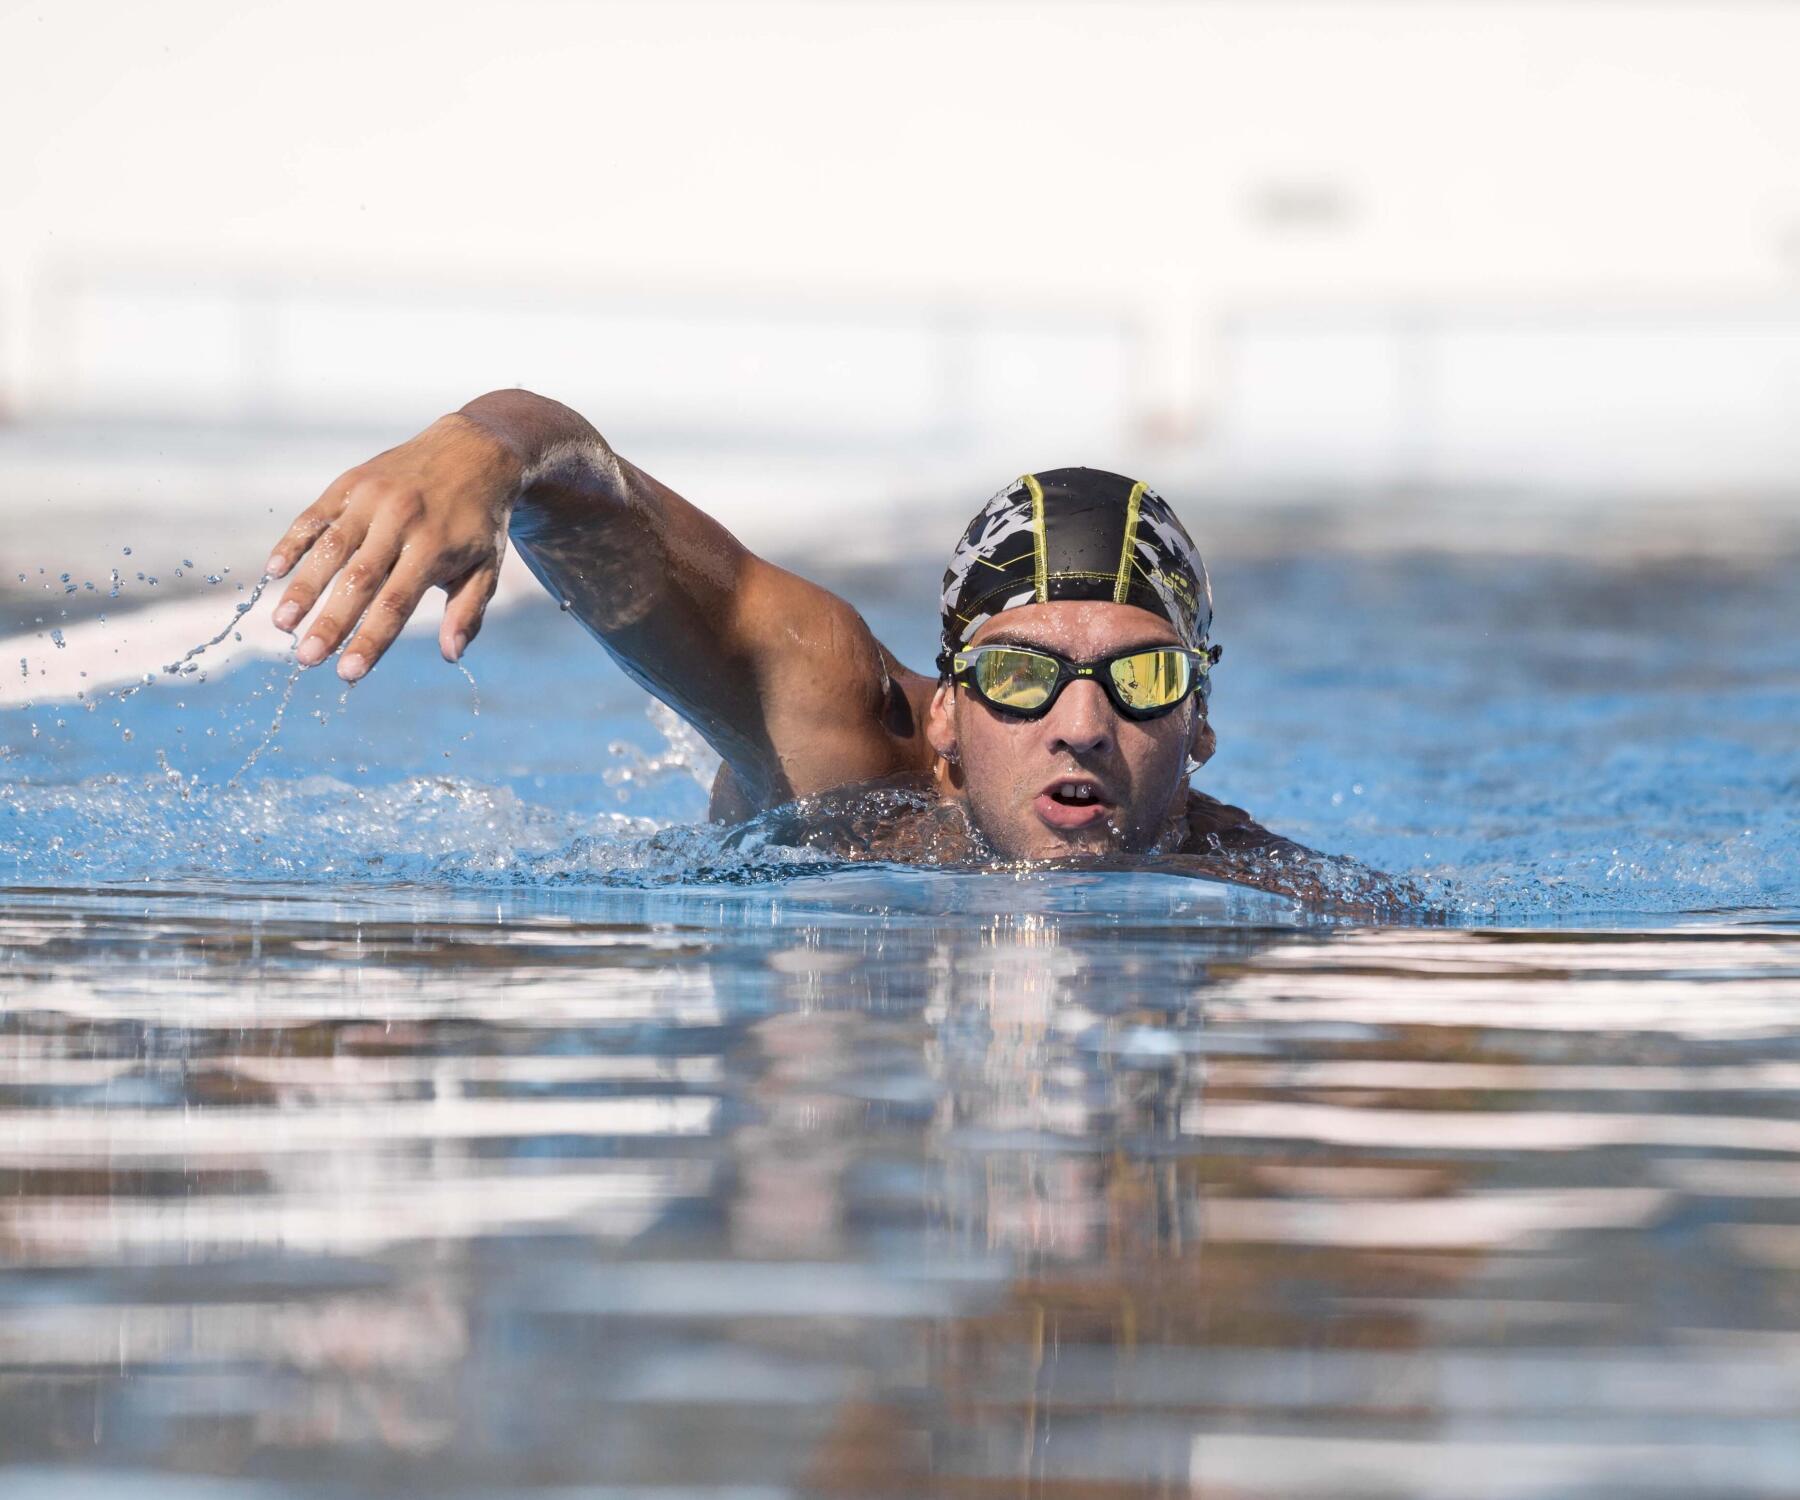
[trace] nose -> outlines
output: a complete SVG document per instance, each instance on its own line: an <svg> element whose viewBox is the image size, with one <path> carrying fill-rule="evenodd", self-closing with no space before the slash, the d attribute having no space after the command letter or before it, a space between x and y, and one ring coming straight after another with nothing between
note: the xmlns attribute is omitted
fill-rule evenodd
<svg viewBox="0 0 1800 1500"><path fill-rule="evenodd" d="M1045 747L1053 754L1065 752L1077 756L1104 752L1112 746L1116 727L1116 717L1103 689L1093 680L1077 680L1068 684L1044 722Z"/></svg>

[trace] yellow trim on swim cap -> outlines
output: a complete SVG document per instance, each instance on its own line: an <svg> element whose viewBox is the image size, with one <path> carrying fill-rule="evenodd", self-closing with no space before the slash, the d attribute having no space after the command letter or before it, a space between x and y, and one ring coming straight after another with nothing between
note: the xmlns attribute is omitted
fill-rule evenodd
<svg viewBox="0 0 1800 1500"><path fill-rule="evenodd" d="M1145 481L1136 481L1129 493L1120 558L1112 601L1119 605L1127 602L1133 565L1136 534L1138 528L1142 498L1147 487Z"/></svg>
<svg viewBox="0 0 1800 1500"><path fill-rule="evenodd" d="M1041 485L1034 474L1021 475L1021 481L1028 489L1032 503L1032 527L1035 548L1034 581L1035 596L1038 603L1048 602L1048 572L1044 493Z"/></svg>

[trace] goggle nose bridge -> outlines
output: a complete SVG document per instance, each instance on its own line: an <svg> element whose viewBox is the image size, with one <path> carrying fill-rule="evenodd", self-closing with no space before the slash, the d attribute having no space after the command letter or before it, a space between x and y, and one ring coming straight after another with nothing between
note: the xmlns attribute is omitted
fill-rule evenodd
<svg viewBox="0 0 1800 1500"><path fill-rule="evenodd" d="M1097 668L1087 665L1066 664L1067 670L1071 676L1092 678L1097 676ZM952 661L953 670L960 673L968 669L968 658L961 654L956 654Z"/></svg>

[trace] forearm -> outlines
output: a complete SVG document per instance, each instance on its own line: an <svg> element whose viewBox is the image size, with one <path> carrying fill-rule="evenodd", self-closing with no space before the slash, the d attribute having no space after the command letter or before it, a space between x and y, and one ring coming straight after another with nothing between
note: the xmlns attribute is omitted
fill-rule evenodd
<svg viewBox="0 0 1800 1500"><path fill-rule="evenodd" d="M446 659L457 661L479 630L509 536L545 588L595 635L635 679L690 719L731 764L745 797L762 807L803 790L894 770L895 748L877 713L891 689L882 651L855 610L836 595L751 555L721 524L615 453L595 427L563 404L518 389L480 396L408 441L340 475L290 526L272 553L269 572L294 575L276 613L277 626L291 630L331 590L298 650L302 663L321 661L354 631L339 670L353 680L378 661L433 584L450 594L438 641Z"/></svg>
<svg viewBox="0 0 1800 1500"><path fill-rule="evenodd" d="M620 456L585 418L565 405L525 390L493 391L466 404L457 415L475 424L514 457L519 473L510 513L509 534L548 591L604 639L624 630L660 608L678 615L715 609L731 586L741 548L722 527Z"/></svg>
<svg viewBox="0 0 1800 1500"><path fill-rule="evenodd" d="M516 542L540 544L547 548L593 540L595 527L615 524L613 515L629 502L621 462L597 430L576 411L552 399L519 389L491 391L465 404L455 415L476 427L511 456L515 469L509 531Z"/></svg>
<svg viewBox="0 0 1800 1500"><path fill-rule="evenodd" d="M565 405L523 390L503 390L476 398L457 415L480 428L512 456L519 474L510 507L509 534L520 555L553 598L596 637L634 679L686 715L726 757L752 765L760 747L745 740L741 726L754 721L751 679L730 631L741 573L749 555L721 525L615 452L591 423Z"/></svg>

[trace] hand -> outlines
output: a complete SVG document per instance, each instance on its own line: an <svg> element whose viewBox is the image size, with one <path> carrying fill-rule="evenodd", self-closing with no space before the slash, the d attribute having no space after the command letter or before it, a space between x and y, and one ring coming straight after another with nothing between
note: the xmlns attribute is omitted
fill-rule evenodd
<svg viewBox="0 0 1800 1500"><path fill-rule="evenodd" d="M293 632L331 585L298 648L297 659L307 667L322 661L355 629L337 668L346 682L360 679L383 655L433 585L449 594L438 639L445 660L456 662L479 630L485 608L497 585L508 519L522 479L522 465L513 451L475 421L453 413L408 441L345 473L295 520L274 550L265 571L275 579L299 565L272 618L277 628Z"/></svg>

